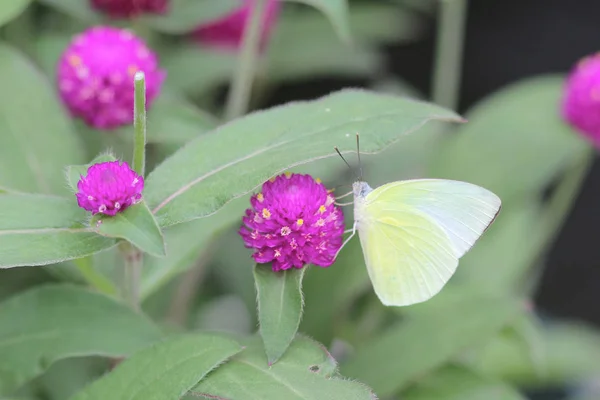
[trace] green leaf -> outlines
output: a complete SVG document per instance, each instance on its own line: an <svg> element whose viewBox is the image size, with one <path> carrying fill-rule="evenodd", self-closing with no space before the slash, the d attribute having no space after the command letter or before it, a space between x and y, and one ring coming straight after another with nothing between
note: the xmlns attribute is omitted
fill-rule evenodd
<svg viewBox="0 0 600 400"><path fill-rule="evenodd" d="M361 384L339 378L336 374L336 364L324 347L309 339L299 337L292 344L284 356L274 365L268 366L260 339L254 338L248 342L245 350L214 371L194 388L186 399L207 398L278 400L284 399L289 400L371 400L376 398L369 389Z"/></svg>
<svg viewBox="0 0 600 400"><path fill-rule="evenodd" d="M0 394L9 393L27 381L41 374L54 362L64 358L89 355L98 355L110 357L123 357L159 339L161 333L149 320L120 303L108 297L73 286L56 285L37 287L15 296L0 304Z"/></svg>
<svg viewBox="0 0 600 400"><path fill-rule="evenodd" d="M404 12L395 6L383 3L372 4L368 3L354 5L350 10L349 20L356 45L350 45L341 41L334 33L328 19L318 12L284 13L280 16L268 52L268 70L263 72L264 78L271 82L280 80L299 79L320 74L331 74L347 76L362 76L375 74L384 68L385 62L375 46L384 41L404 42L414 40L421 32L420 20L410 13Z"/></svg>
<svg viewBox="0 0 600 400"><path fill-rule="evenodd" d="M170 227L164 231L165 240L168 253L166 257L145 257L141 281L141 299L146 298L175 276L189 269L211 242L213 237L236 222L241 223L241 216L249 204L247 198L241 198L228 204L216 214L209 217Z"/></svg>
<svg viewBox="0 0 600 400"><path fill-rule="evenodd" d="M461 126L440 148L440 154L436 157L429 175L441 178L458 179L483 186L497 194L506 203L514 198L535 197L563 170L585 154L590 146L577 133L561 120L559 110L564 80L564 76L545 76L528 79L509 86L493 94L476 105L466 116L470 123Z"/></svg>
<svg viewBox="0 0 600 400"><path fill-rule="evenodd" d="M90 255L114 246L115 241L97 234L90 228L83 226L82 222L87 218L86 212L77 206L75 199L66 199L57 197L38 195L7 195L0 196L0 268L7 268L21 266L46 265Z"/></svg>
<svg viewBox="0 0 600 400"><path fill-rule="evenodd" d="M150 400L179 399L200 381L210 372L242 349L240 345L233 340L213 335L190 335L174 337L138 352L118 366L116 369L71 398L71 400L103 400L108 399L121 400Z"/></svg>
<svg viewBox="0 0 600 400"><path fill-rule="evenodd" d="M222 52L215 52L206 47L203 47L194 43L173 48L167 48L159 52L162 66L167 72L168 79L165 81L165 85L174 91L194 94L199 93L203 93L214 88L231 77L235 69L236 63L236 53ZM190 73L190 65L202 66L202 73Z"/></svg>
<svg viewBox="0 0 600 400"><path fill-rule="evenodd" d="M182 98L176 95L168 93L162 93L148 111L148 120L147 139L149 143L168 143L183 144L212 129L216 128L218 124L217 118L197 108ZM127 138L133 139L133 126L120 129L122 135Z"/></svg>
<svg viewBox="0 0 600 400"><path fill-rule="evenodd" d="M259 328L264 344L269 365L273 364L283 355L295 336L301 320L303 308L302 281L306 268L297 269L293 268L289 270L273 272L270 264L264 265L256 264L254 268L254 276L257 293Z"/></svg>
<svg viewBox="0 0 600 400"><path fill-rule="evenodd" d="M143 251L153 256L162 257L166 255L166 248L163 235L153 215L144 201L132 206L123 211L118 213L114 216L107 216L100 214L96 214L92 219L91 226L95 226L98 233L107 237L125 239Z"/></svg>
<svg viewBox="0 0 600 400"><path fill-rule="evenodd" d="M511 298L492 295L463 288L455 295L450 296L443 292L428 302L413 307L406 320L391 328L358 349L355 354L341 369L343 374L367 383L382 397L391 395L405 387L413 380L443 364L468 346L490 337L518 315L520 306Z"/></svg>
<svg viewBox="0 0 600 400"><path fill-rule="evenodd" d="M351 35L349 23L349 19L348 0L286 0L308 5L314 7L327 16L338 35L344 42L349 43L351 42Z"/></svg>
<svg viewBox="0 0 600 400"><path fill-rule="evenodd" d="M440 369L422 380L401 395L403 400L480 400L484 399L513 400L526 400L518 391L504 383L477 373L464 367L455 365L450 365Z"/></svg>
<svg viewBox="0 0 600 400"><path fill-rule="evenodd" d="M3 25L17 17L28 7L32 0L12 0L1 3L0 8L0 25Z"/></svg>
<svg viewBox="0 0 600 400"><path fill-rule="evenodd" d="M66 167L66 174L67 182L69 186L74 193L78 191L77 185L81 177L87 175L87 171L89 167L97 163L108 162L114 161L117 159L111 154L102 154L98 156L88 164L82 165L70 165Z"/></svg>
<svg viewBox="0 0 600 400"><path fill-rule="evenodd" d="M140 18L141 22L146 24L157 31L173 34L180 34L189 32L200 25L213 21L222 17L233 11L240 6L239 0L221 0L217 1L209 0L171 0L169 6L169 11L165 15L155 16L146 15Z"/></svg>
<svg viewBox="0 0 600 400"><path fill-rule="evenodd" d="M218 128L210 134L200 136L178 151L155 169L147 178L145 194L146 200L162 226L167 226L207 216L215 212L226 203L251 191L273 176L291 167L319 159L336 156L333 146L339 146L341 153L356 153L355 133L359 132L361 136L361 150L367 153L378 152L431 120L460 121L460 116L431 104L358 90L345 90L314 101L299 102L248 115Z"/></svg>
<svg viewBox="0 0 600 400"><path fill-rule="evenodd" d="M0 85L3 89L4 96L0 96L0 181L0 186L27 192L41 192L47 194L63 194L67 192L61 172L65 165L81 163L83 151L80 141L69 118L57 100L54 92L45 78L29 61L12 48L0 43Z"/></svg>
<svg viewBox="0 0 600 400"><path fill-rule="evenodd" d="M595 328L579 323L561 323L555 322L546 325L540 330L537 346L543 349L544 355L541 363L531 357L531 351L524 345L523 338L513 332L506 332L496 337L484 345L468 358L468 362L471 366L489 375L498 377L514 384L529 387L560 386L572 384L596 377L600 372L600 336ZM543 369L540 374L540 365Z"/></svg>

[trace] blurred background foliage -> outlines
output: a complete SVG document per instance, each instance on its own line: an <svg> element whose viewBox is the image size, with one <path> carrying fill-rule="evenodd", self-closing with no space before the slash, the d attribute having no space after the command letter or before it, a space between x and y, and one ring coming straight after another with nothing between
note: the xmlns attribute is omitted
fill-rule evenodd
<svg viewBox="0 0 600 400"><path fill-rule="evenodd" d="M600 398L600 332L576 312L560 304L568 300L562 291L544 292L545 273L556 252L556 238L592 165L593 149L560 120L558 108L566 70L579 58L595 49L598 27L589 28L589 17L600 9L583 0L576 6L563 1L487 1L472 1L468 13L463 81L458 109L469 122L458 126L430 125L382 153L363 157L366 180L373 186L400 179L430 177L463 180L484 186L503 198L503 212L475 248L462 259L457 274L439 296L424 304L401 309L383 308L372 292L357 238L350 242L331 269L310 268L304 280L305 310L300 331L325 345L341 365L341 373L370 385L382 399L546 399L590 400ZM348 85L419 99L428 99L438 11L435 0L351 1L349 16L353 42L344 42L324 15L302 4L286 3L261 66L252 98L253 110L296 99L311 98ZM235 199L216 215L166 229L169 256L164 261L147 257L143 270L142 291L144 310L170 330L223 330L249 335L256 330L255 297L249 254L236 232L249 198ZM149 169L191 139L219 125L224 95L237 60L234 53L214 51L191 42L185 33L202 19L219 13L215 2L195 16L182 14L169 19L153 18L131 27L157 52L168 75L164 90L149 113ZM18 63L32 63L52 83L57 60L73 35L101 19L80 0L10 0L0 6L3 40L17 50L0 48L0 81L5 93ZM15 399L62 400L105 371L107 362L97 357L62 360L16 394ZM0 300L46 281L86 282L76 261L37 269L0 270ZM77 122L70 128L80 131L88 160L107 147L126 157L132 152L128 132L99 133ZM338 193L345 193L354 178L339 159L326 159L294 170L318 176ZM121 261L113 249L94 256L94 266L87 270L110 282L118 279ZM65 128L52 123L51 106L36 115L50 136ZM598 295L596 291L579 303L597 310ZM19 82L19 89L35 96L37 82ZM573 242L593 231L570 229ZM542 304L549 312L540 312L534 298L541 293ZM561 319L553 316L552 304L561 309ZM584 287L582 275L568 278ZM576 249L563 247L568 260ZM557 272L549 286L562 283ZM563 45L552 40L563 34ZM576 276L575 268L563 273ZM348 221L353 210L346 208ZM600 278L598 271L588 277Z"/></svg>

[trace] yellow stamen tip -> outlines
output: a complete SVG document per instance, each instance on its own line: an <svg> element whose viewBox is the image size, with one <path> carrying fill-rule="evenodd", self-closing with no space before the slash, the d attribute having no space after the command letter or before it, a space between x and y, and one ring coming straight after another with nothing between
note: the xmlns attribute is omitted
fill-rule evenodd
<svg viewBox="0 0 600 400"><path fill-rule="evenodd" d="M322 183L322 180L320 178L316 178L315 180L317 184L318 182L318 184Z"/></svg>
<svg viewBox="0 0 600 400"><path fill-rule="evenodd" d="M71 66L76 67L80 66L82 62L81 58L77 55L73 54L68 57L68 61Z"/></svg>
<svg viewBox="0 0 600 400"><path fill-rule="evenodd" d="M303 219L298 219L296 223L298 226L302 226L304 222Z"/></svg>
<svg viewBox="0 0 600 400"><path fill-rule="evenodd" d="M262 203L264 201L264 197L262 193L258 193L256 197L258 201Z"/></svg>
<svg viewBox="0 0 600 400"><path fill-rule="evenodd" d="M319 213L322 214L326 211L326 209L325 205L321 205L319 208Z"/></svg>
<svg viewBox="0 0 600 400"><path fill-rule="evenodd" d="M267 208L263 208L262 213L263 218L267 219L270 218L271 214L269 210Z"/></svg>
<svg viewBox="0 0 600 400"><path fill-rule="evenodd" d="M285 177L289 179L292 175L292 173L288 171L289 172L286 172L284 173Z"/></svg>

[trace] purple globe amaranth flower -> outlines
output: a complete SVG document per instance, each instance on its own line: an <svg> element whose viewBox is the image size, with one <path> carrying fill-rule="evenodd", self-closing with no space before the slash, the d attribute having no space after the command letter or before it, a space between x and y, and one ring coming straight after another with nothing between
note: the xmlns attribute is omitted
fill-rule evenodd
<svg viewBox="0 0 600 400"><path fill-rule="evenodd" d="M154 14L163 14L167 12L169 0L90 0L92 7L97 10L107 14L113 18L133 18L145 13Z"/></svg>
<svg viewBox="0 0 600 400"><path fill-rule="evenodd" d="M166 73L158 68L157 58L144 42L126 30L101 26L91 28L76 36L60 58L57 73L57 82L60 96L73 116L80 117L90 126L101 129L112 129L133 123L134 76L137 71L143 71L146 79L146 103L149 108L159 92Z"/></svg>
<svg viewBox="0 0 600 400"><path fill-rule="evenodd" d="M292 268L300 268L309 263L323 267L330 266L334 261L336 253L341 247L344 228L343 211L334 205L334 198L319 180L314 180L310 175L284 174L264 183L261 192L251 197L252 208L247 210L239 232L245 243L246 247L256 249L252 257L258 264L271 262L273 271L286 270Z"/></svg>
<svg viewBox="0 0 600 400"><path fill-rule="evenodd" d="M237 9L221 18L199 26L193 31L192 36L200 43L208 46L227 49L236 49L240 47L245 28L250 19L255 0L243 0L243 5ZM261 43L261 49L266 45L276 22L279 13L280 5L280 0L266 0L264 18L262 22Z"/></svg>
<svg viewBox="0 0 600 400"><path fill-rule="evenodd" d="M93 214L101 213L109 216L113 216L117 213L126 209L130 206L141 201L144 184L144 179L129 167L128 162L116 161L95 164L89 167L87 171L87 175L81 177L77 185L78 191L76 194L78 205Z"/></svg>
<svg viewBox="0 0 600 400"><path fill-rule="evenodd" d="M600 52L583 59L575 66L566 82L562 102L562 114L564 119L594 143L598 147L600 147Z"/></svg>

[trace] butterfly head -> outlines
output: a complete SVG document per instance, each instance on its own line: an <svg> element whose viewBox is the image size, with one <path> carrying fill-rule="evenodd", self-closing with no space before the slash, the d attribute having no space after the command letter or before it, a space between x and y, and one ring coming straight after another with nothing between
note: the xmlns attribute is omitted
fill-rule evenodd
<svg viewBox="0 0 600 400"><path fill-rule="evenodd" d="M369 185L367 182L358 180L360 181L353 182L353 193L355 198L364 198L373 190Z"/></svg>

